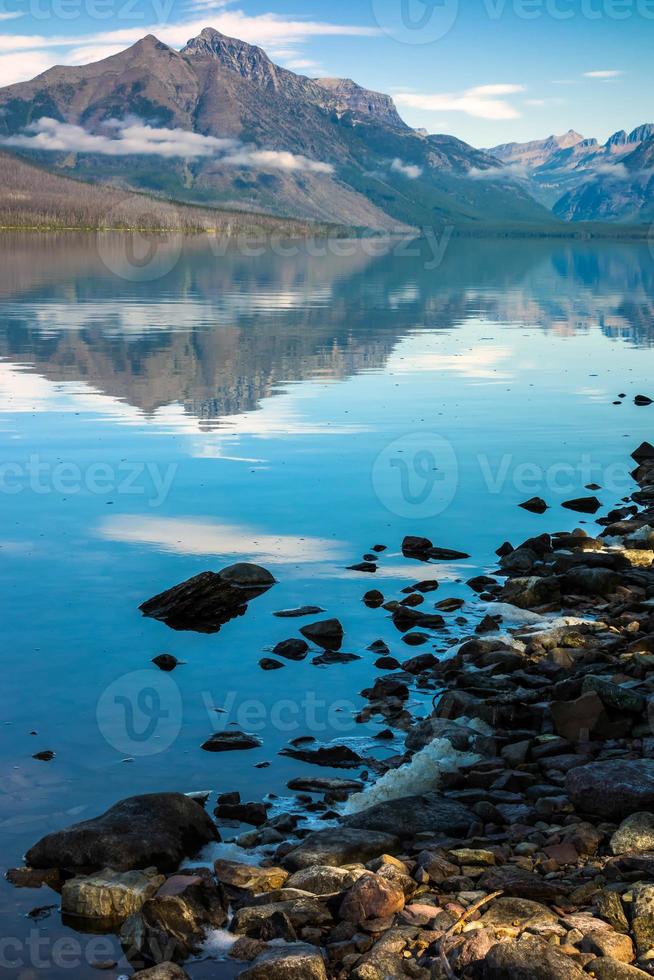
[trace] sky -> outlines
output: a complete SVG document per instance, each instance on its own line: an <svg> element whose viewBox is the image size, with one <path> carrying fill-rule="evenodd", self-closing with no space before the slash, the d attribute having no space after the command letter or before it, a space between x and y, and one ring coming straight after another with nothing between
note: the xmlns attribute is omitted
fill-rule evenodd
<svg viewBox="0 0 654 980"><path fill-rule="evenodd" d="M450 133L478 147L540 138L572 129L603 141L615 131L654 121L654 0L97 0L0 0L0 86L31 78L55 64L84 64L116 53L150 32L178 49L206 25L263 47L276 62L305 75L350 77L367 87L392 94L405 121L434 133Z"/></svg>

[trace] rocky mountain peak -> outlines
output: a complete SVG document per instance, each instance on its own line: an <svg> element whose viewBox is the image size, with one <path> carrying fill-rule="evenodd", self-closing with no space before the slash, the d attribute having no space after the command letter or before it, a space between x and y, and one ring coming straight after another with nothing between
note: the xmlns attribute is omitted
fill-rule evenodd
<svg viewBox="0 0 654 980"><path fill-rule="evenodd" d="M654 137L654 124L643 124L635 129L629 134L627 139L628 143L642 143Z"/></svg>
<svg viewBox="0 0 654 980"><path fill-rule="evenodd" d="M315 80L316 84L325 90L330 108L340 114L349 112L358 117L372 119L394 127L407 128L397 111L393 100L390 96L367 89L350 79L332 78L321 78Z"/></svg>
<svg viewBox="0 0 654 980"><path fill-rule="evenodd" d="M243 41L224 35L215 29L208 27L203 29L197 37L190 39L182 50L183 55L195 58L209 58L217 60L224 66L252 80L269 82L276 74L276 67L261 48Z"/></svg>
<svg viewBox="0 0 654 980"><path fill-rule="evenodd" d="M584 141L584 137L573 129L570 129L565 133L555 138L560 148L568 148Z"/></svg>
<svg viewBox="0 0 654 980"><path fill-rule="evenodd" d="M625 130L619 130L613 134L606 142L606 147L621 146L625 145L628 141L627 134Z"/></svg>

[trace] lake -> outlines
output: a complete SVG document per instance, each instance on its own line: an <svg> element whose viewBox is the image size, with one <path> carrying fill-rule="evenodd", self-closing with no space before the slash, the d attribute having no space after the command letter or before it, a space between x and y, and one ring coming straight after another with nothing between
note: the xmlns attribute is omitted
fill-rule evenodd
<svg viewBox="0 0 654 980"><path fill-rule="evenodd" d="M300 735L347 744L383 758L402 748L400 729L390 743L373 740L386 721L355 722L365 702L359 693L379 675L369 644L383 638L399 661L431 647L407 648L384 609L370 610L360 600L373 586L391 598L417 579L437 578L440 590L427 595L424 609L452 595L467 601L432 642L438 654L475 627L486 609L464 581L496 567L495 549L504 541L589 522L559 505L593 483L607 508L633 490L628 454L654 432L654 408L634 406L636 394L654 395L654 255L646 245L549 241L349 242L274 243L270 249L173 238L140 251L119 235L2 235L0 279L0 534L3 658L0 825L4 869L18 865L25 850L44 833L95 815L124 796L161 790L239 792L249 802L277 793L276 809L291 808L290 777L332 773L277 754ZM57 906L56 893L14 889L3 880L0 889L3 943L0 964L6 976L98 976L88 962L112 957L62 923L56 907L29 918L35 907ZM215 635L174 631L138 612L143 600L201 571L250 560L270 568L278 583ZM272 613L307 603L344 622L344 650L362 659L317 667L311 658L265 672L258 662L311 619L284 619ZM466 560L425 565L402 557L400 545L405 534L426 535L438 546L468 553ZM258 735L263 745L249 752L207 753L199 747L213 732L233 726ZM348 569L376 544L385 544L375 575ZM165 651L184 661L171 673L160 672L150 660ZM517 506L537 494L552 508L542 517ZM433 692L414 691L417 713L430 711ZM201 962L188 971L200 978L209 967ZM223 829L226 840L245 828ZM53 751L51 762L32 758Z"/></svg>

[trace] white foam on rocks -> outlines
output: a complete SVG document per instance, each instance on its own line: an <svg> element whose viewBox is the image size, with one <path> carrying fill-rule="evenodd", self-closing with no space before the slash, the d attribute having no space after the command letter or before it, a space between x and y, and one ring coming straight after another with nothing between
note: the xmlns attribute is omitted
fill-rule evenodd
<svg viewBox="0 0 654 980"><path fill-rule="evenodd" d="M350 796L345 807L345 813L356 813L382 802L431 791L437 790L442 773L455 771L464 766L470 766L482 759L477 753L457 751L446 738L437 738L414 755L410 762L398 768L389 771L373 784L359 793Z"/></svg>

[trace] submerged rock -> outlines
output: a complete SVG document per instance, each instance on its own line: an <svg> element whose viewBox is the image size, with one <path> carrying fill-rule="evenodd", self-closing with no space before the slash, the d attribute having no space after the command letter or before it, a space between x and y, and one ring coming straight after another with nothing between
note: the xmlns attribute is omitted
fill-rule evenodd
<svg viewBox="0 0 654 980"><path fill-rule="evenodd" d="M541 498L536 496L519 504L520 507L532 513L541 514L545 513L548 508L547 503Z"/></svg>
<svg viewBox="0 0 654 980"><path fill-rule="evenodd" d="M256 736L238 731L222 731L214 734L202 744L201 748L207 751L214 752L218 752L253 749L259 747L264 743Z"/></svg>
<svg viewBox="0 0 654 980"><path fill-rule="evenodd" d="M273 613L274 616L280 618L298 618L310 615L315 615L325 611L323 608L315 605L306 605L299 607L280 610Z"/></svg>
<svg viewBox="0 0 654 980"><path fill-rule="evenodd" d="M26 859L32 868L104 869L123 871L151 867L164 871L173 871L183 858L197 852L203 845L218 839L217 829L200 804L180 793L160 793L131 797L117 803L99 817L78 823L44 837L27 852Z"/></svg>
<svg viewBox="0 0 654 980"><path fill-rule="evenodd" d="M579 513L594 514L600 509L602 505L600 500L595 496L589 496L591 497L577 498L563 502L562 506L567 509L572 510Z"/></svg>
<svg viewBox="0 0 654 980"><path fill-rule="evenodd" d="M296 638L291 638L277 643L273 649L273 653L286 659L296 661L300 661L305 658L309 648L307 643L303 640Z"/></svg>
<svg viewBox="0 0 654 980"><path fill-rule="evenodd" d="M245 612L248 602L271 588L276 581L270 572L260 566L246 563L240 563L226 567L217 573L209 571L201 573L149 599L139 607L144 615L161 621L175 630L189 630L205 633L215 633L228 621Z"/></svg>
<svg viewBox="0 0 654 980"><path fill-rule="evenodd" d="M339 768L355 768L362 764L363 760L356 752L345 745L333 745L329 746L323 746L316 749L304 749L297 747L288 747L280 751L280 755L297 759L317 765Z"/></svg>
<svg viewBox="0 0 654 980"><path fill-rule="evenodd" d="M342 644L344 633L342 625L338 619L333 618L309 624L301 628L300 631L305 638L326 650L339 650Z"/></svg>

